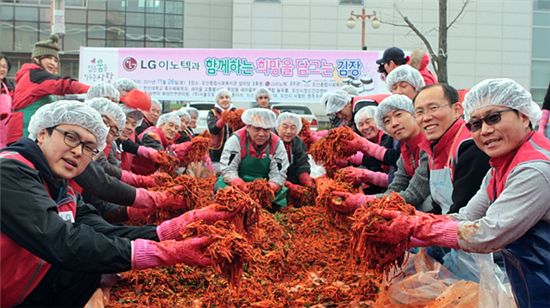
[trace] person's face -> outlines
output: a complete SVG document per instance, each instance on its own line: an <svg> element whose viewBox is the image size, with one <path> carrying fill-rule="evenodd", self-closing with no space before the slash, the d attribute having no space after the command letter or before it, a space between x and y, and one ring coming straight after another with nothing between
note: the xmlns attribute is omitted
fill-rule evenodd
<svg viewBox="0 0 550 308"><path fill-rule="evenodd" d="M272 130L268 129L247 125L246 129L250 138L250 139L255 146L261 146L265 144L269 139L271 131Z"/></svg>
<svg viewBox="0 0 550 308"><path fill-rule="evenodd" d="M155 104L151 104L151 108L150 111L146 112L144 112L144 116L152 123L155 124L157 121L160 115L161 111L159 106Z"/></svg>
<svg viewBox="0 0 550 308"><path fill-rule="evenodd" d="M82 173L97 152L97 141L94 135L87 130L79 126L63 124L58 126L52 130L51 134L45 129L39 132L37 139L37 143L43 153L48 165L55 176L62 179L71 179Z"/></svg>
<svg viewBox="0 0 550 308"><path fill-rule="evenodd" d="M172 122L168 122L164 123L159 127L160 129L164 134L167 140L173 140L177 133L180 128L181 127L177 124Z"/></svg>
<svg viewBox="0 0 550 308"><path fill-rule="evenodd" d="M477 147L491 157L499 157L507 154L517 149L522 143L527 135L531 130L529 126L529 119L523 114L504 106L490 105L479 109L473 112L470 120L472 136L475 142ZM484 121L488 121L493 124L488 124ZM485 120L480 122L481 118Z"/></svg>
<svg viewBox="0 0 550 308"><path fill-rule="evenodd" d="M397 67L397 66L393 60L388 61L390 62L384 63L384 68L387 73L386 72L386 76Z"/></svg>
<svg viewBox="0 0 550 308"><path fill-rule="evenodd" d="M360 119L358 123L356 123L356 126L358 130L361 134L362 136L370 140L375 140L379 134L379 130L376 125L375 120L372 118L362 117L364 118Z"/></svg>
<svg viewBox="0 0 550 308"><path fill-rule="evenodd" d="M119 137L120 140L124 141L130 138L135 131L135 129L137 126L138 122L135 118L126 116L128 117L126 119L125 127Z"/></svg>
<svg viewBox="0 0 550 308"><path fill-rule="evenodd" d="M0 80L2 80L7 76L8 72L8 67L6 59L2 58L1 60L0 58Z"/></svg>
<svg viewBox="0 0 550 308"><path fill-rule="evenodd" d="M398 109L388 112L383 118L383 124L386 132L393 138L399 141L406 141L417 136L420 132L420 128L417 123L415 117L410 113L403 110Z"/></svg>
<svg viewBox="0 0 550 308"><path fill-rule="evenodd" d="M231 97L228 95L220 95L218 98L218 104L224 109L230 108L229 107L231 103Z"/></svg>
<svg viewBox="0 0 550 308"><path fill-rule="evenodd" d="M284 120L277 128L277 130L278 134L285 143L291 143L295 136L296 137L298 133L297 126L290 120Z"/></svg>
<svg viewBox="0 0 550 308"><path fill-rule="evenodd" d="M181 117L181 121L180 128L181 130L185 129L189 126L190 122L190 119L185 117Z"/></svg>
<svg viewBox="0 0 550 308"><path fill-rule="evenodd" d="M39 63L45 70L52 74L57 75L59 72L59 61L57 57L53 56L48 56L42 58Z"/></svg>
<svg viewBox="0 0 550 308"><path fill-rule="evenodd" d="M442 87L433 87L421 91L417 96L415 100L415 110L417 123L424 131L428 140L435 141L439 139L455 121L457 119L462 115L463 111L462 104L457 102L452 104L444 97L444 93Z"/></svg>
<svg viewBox="0 0 550 308"><path fill-rule="evenodd" d="M102 115L103 122L105 123L108 128L109 126L109 132L107 136L106 143L109 144L119 136L119 131L115 121L109 117L105 115Z"/></svg>
<svg viewBox="0 0 550 308"><path fill-rule="evenodd" d="M348 123L352 121L353 117L352 105L350 101L342 110L341 110L335 114L337 118L338 117L340 119L346 120Z"/></svg>
<svg viewBox="0 0 550 308"><path fill-rule="evenodd" d="M391 89L392 94L399 94L404 95L411 99L412 100L416 96L417 92L415 88L412 85L405 81L400 81L392 85L392 91Z"/></svg>
<svg viewBox="0 0 550 308"><path fill-rule="evenodd" d="M269 108L270 103L269 98L267 94L260 94L256 99L257 105L262 108Z"/></svg>
<svg viewBox="0 0 550 308"><path fill-rule="evenodd" d="M197 117L193 117L192 115L189 125L190 128L195 129L197 126Z"/></svg>

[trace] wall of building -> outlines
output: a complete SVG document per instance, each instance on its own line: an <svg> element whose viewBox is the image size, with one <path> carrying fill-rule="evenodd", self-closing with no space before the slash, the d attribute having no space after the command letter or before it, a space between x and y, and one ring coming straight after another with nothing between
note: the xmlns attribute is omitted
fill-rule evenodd
<svg viewBox="0 0 550 308"><path fill-rule="evenodd" d="M449 58L448 62L449 82L459 88L469 87L485 78L504 77L513 78L529 89L531 81L531 52L533 5L533 0L471 0L464 13L450 29L448 34ZM361 40L361 23L357 22L355 29L347 29L346 22L352 9L359 13L362 5L352 4L340 4L340 0L285 0L275 1L233 0L233 48L338 49L338 50L359 49ZM377 11L382 21L403 24L402 19L394 8L394 4L425 34L433 47L437 49L438 1L416 0L373 0L366 2L367 12ZM391 46L397 46L407 50L424 47L421 40L407 27L398 27L386 24L377 29L373 29L368 22L366 33L366 44L369 50L382 50ZM448 21L458 14L462 1L449 1Z"/></svg>
<svg viewBox="0 0 550 308"><path fill-rule="evenodd" d="M218 0L211 0L207 1L201 0L186 0L184 3L184 46L188 48L232 48L233 29L233 5L232 1Z"/></svg>

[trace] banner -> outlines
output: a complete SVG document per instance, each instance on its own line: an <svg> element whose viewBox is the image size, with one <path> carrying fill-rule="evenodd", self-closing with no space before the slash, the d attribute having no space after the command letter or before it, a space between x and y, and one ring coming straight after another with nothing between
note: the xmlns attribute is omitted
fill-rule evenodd
<svg viewBox="0 0 550 308"><path fill-rule="evenodd" d="M258 87L267 87L273 94L272 102L291 103L317 102L325 92L337 90L346 84L353 84L362 95L388 92L384 81L380 79L375 61L383 56L381 51L335 51L313 50L255 50L221 49L153 48L97 48L81 47L80 52L80 66L79 77L80 81L91 85L100 81L111 82L119 78L129 78L135 81L141 88L159 100L182 101L213 101L216 91L222 88L228 88L233 94L232 100L236 102L255 101L254 92Z"/></svg>

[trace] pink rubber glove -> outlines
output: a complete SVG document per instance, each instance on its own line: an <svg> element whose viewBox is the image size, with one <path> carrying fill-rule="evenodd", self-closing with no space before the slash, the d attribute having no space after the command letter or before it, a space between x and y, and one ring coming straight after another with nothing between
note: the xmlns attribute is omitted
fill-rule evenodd
<svg viewBox="0 0 550 308"><path fill-rule="evenodd" d="M154 174L145 176L136 174L126 170L122 170L121 181L132 186L140 188L146 188L155 187L159 185L160 180L170 176L168 174L159 172Z"/></svg>
<svg viewBox="0 0 550 308"><path fill-rule="evenodd" d="M155 212L155 208L147 208L143 209L132 207L127 207L127 214L129 219L131 220L135 220L147 218Z"/></svg>
<svg viewBox="0 0 550 308"><path fill-rule="evenodd" d="M380 225L380 233L368 235L370 240L395 244L410 239L412 245L433 246L431 245L453 248L459 248L458 244L457 233L458 222L451 219L450 217L442 215L425 214L420 216L414 215L407 215L398 211L382 210L377 213L385 219L390 221L388 225Z"/></svg>
<svg viewBox="0 0 550 308"><path fill-rule="evenodd" d="M323 130L319 131L311 131L311 139L315 141L317 141L321 139L322 138L326 138L328 136L329 130Z"/></svg>
<svg viewBox="0 0 550 308"><path fill-rule="evenodd" d="M140 156L144 157L156 163L159 163L160 158L159 157L159 152L156 150L155 149L143 146L139 146L138 148L137 155Z"/></svg>
<svg viewBox="0 0 550 308"><path fill-rule="evenodd" d="M173 151L178 159L182 159L187 152L188 152L191 147L192 143L191 141L187 141L189 142L178 143L180 144L175 144L171 146L172 151Z"/></svg>
<svg viewBox="0 0 550 308"><path fill-rule="evenodd" d="M241 190L246 193L247 191L248 193L248 188L246 182L240 178L238 177L231 181L230 185L235 187Z"/></svg>
<svg viewBox="0 0 550 308"><path fill-rule="evenodd" d="M300 199L301 197L301 193L302 189L301 189L300 185L295 184L289 181L287 181L286 180L285 185L288 189L288 192L291 197L295 199Z"/></svg>
<svg viewBox="0 0 550 308"><path fill-rule="evenodd" d="M342 169L340 171L346 175L344 176L354 184L360 184L366 182L367 182L368 175L371 171L368 170L363 168L358 168L350 166Z"/></svg>
<svg viewBox="0 0 550 308"><path fill-rule="evenodd" d="M353 155L348 158L349 163L353 164L351 165L359 166L362 164L364 155L363 152L359 151L357 153Z"/></svg>
<svg viewBox="0 0 550 308"><path fill-rule="evenodd" d="M172 239L178 240L181 239L181 231L189 224L199 220L209 224L211 224L219 220L228 220L232 218L235 213L231 213L229 212L216 210L214 204L206 207L190 211L187 212L175 218L163 222L157 226L157 232L158 236L161 241Z"/></svg>
<svg viewBox="0 0 550 308"><path fill-rule="evenodd" d="M301 185L309 187L314 187L315 185L315 183L313 179L308 172L302 172L298 177L298 179Z"/></svg>
<svg viewBox="0 0 550 308"><path fill-rule="evenodd" d="M222 118L221 116L217 121L215 125L217 125L215 126L221 129L225 124L225 123Z"/></svg>
<svg viewBox="0 0 550 308"><path fill-rule="evenodd" d="M184 195L175 194L159 191L148 191L142 188L138 188L136 191L136 197L132 206L138 208L151 208L155 209L160 208L170 208L177 209L181 208L184 203Z"/></svg>
<svg viewBox="0 0 550 308"><path fill-rule="evenodd" d="M176 265L174 264L183 263L192 266L200 266L202 267L215 264L215 261L205 256L205 249L213 242L205 237L195 237L179 241L172 240L157 242L141 239L134 240L132 243L132 269L144 269L159 266Z"/></svg>
<svg viewBox="0 0 550 308"><path fill-rule="evenodd" d="M542 112L542 116L539 122L538 132L544 135L545 134L548 123L548 121L550 117L550 110L544 110L543 108Z"/></svg>
<svg viewBox="0 0 550 308"><path fill-rule="evenodd" d="M345 214L353 213L356 209L365 205L369 202L376 200L375 196L366 195L362 193L351 193L339 191L334 191L332 194L345 200L338 204L332 203L330 205L332 209L338 212Z"/></svg>
<svg viewBox="0 0 550 308"><path fill-rule="evenodd" d="M203 162L205 167L206 167L208 171L213 172L215 172L215 169L211 159L209 153L206 153L203 158Z"/></svg>
<svg viewBox="0 0 550 308"><path fill-rule="evenodd" d="M388 149L384 147L372 142L367 139L357 134L354 134L354 138L350 141L346 141L349 148L354 148L380 161L383 161L384 156L387 150Z"/></svg>
<svg viewBox="0 0 550 308"><path fill-rule="evenodd" d="M281 188L281 186L273 182L268 182L269 185L271 190L275 193L277 193Z"/></svg>

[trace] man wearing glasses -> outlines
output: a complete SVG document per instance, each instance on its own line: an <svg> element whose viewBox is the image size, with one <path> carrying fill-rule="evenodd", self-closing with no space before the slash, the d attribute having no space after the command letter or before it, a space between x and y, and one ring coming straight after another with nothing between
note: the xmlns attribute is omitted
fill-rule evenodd
<svg viewBox="0 0 550 308"><path fill-rule="evenodd" d="M429 184L433 208L431 212L438 214L446 214L457 213L460 208L464 207L475 194L479 188L483 178L489 168L488 156L477 148L463 118L463 110L462 103L458 101L458 93L454 88L446 84L434 84L422 88L414 99L415 115L418 124L424 132L427 140L420 144L420 148L428 154ZM455 274L463 279L474 280L479 273L471 256L461 251L450 253L448 249L443 249L439 247L430 247L428 253L447 267Z"/></svg>
<svg viewBox="0 0 550 308"><path fill-rule="evenodd" d="M217 211L212 207L191 211L155 226L130 226L112 225L103 220L92 206L84 202L67 182L81 173L104 148L108 130L98 112L90 107L77 101L62 101L40 107L29 121L29 138L21 138L14 144L0 152L0 259L2 270L0 274L0 306L5 307L20 306L82 307L99 286L102 274L182 263L199 266L213 265L216 261L205 256L205 250L211 242L208 238L193 237L182 239L180 234L188 223L199 220L211 223L220 219L232 219L229 215Z"/></svg>

